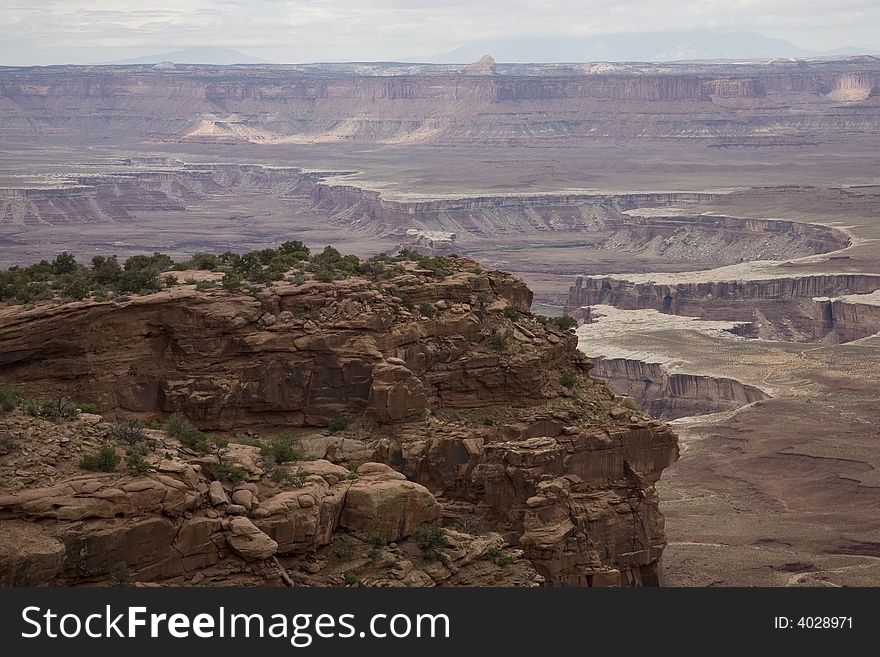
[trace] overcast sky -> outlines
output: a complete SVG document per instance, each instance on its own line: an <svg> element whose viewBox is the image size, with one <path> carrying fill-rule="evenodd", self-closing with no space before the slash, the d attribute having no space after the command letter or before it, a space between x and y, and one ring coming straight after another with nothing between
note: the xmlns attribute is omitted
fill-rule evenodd
<svg viewBox="0 0 880 657"><path fill-rule="evenodd" d="M699 28L715 30L748 31L785 39L808 50L826 50L847 46L880 49L880 0L513 0L145 0L137 3L132 0L0 0L0 65L98 62L199 46L227 46L270 61L282 63L336 60L388 60L446 52L469 42L501 38L576 36Z"/></svg>

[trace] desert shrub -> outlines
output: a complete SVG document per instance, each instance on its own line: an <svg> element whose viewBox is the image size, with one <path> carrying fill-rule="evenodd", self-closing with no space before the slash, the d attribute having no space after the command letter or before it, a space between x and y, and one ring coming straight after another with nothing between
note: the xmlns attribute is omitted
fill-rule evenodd
<svg viewBox="0 0 880 657"><path fill-rule="evenodd" d="M401 300L404 307L409 311L413 311L415 307L412 299L409 294L402 292L398 294L398 295Z"/></svg>
<svg viewBox="0 0 880 657"><path fill-rule="evenodd" d="M203 270L212 270L218 267L221 263L220 259L217 255L201 252L193 254L188 263L192 269Z"/></svg>
<svg viewBox="0 0 880 657"><path fill-rule="evenodd" d="M55 420L64 419L70 419L75 417L77 410L75 405L62 397L50 398L39 400L38 405L38 411L35 415Z"/></svg>
<svg viewBox="0 0 880 657"><path fill-rule="evenodd" d="M494 426L495 423L493 418L489 416L485 416L483 420L483 425L486 426Z"/></svg>
<svg viewBox="0 0 880 657"><path fill-rule="evenodd" d="M192 426L185 416L181 413L177 412L170 416L164 425L164 429L170 436L178 437L188 428Z"/></svg>
<svg viewBox="0 0 880 657"><path fill-rule="evenodd" d="M446 555L439 550L448 547L449 543L442 528L438 525L422 526L414 531L412 537L422 552L424 558L428 560L437 560L444 564L447 560Z"/></svg>
<svg viewBox="0 0 880 657"><path fill-rule="evenodd" d="M179 282L178 278L172 274L167 274L162 278L163 283L166 288L172 287L178 284Z"/></svg>
<svg viewBox="0 0 880 657"><path fill-rule="evenodd" d="M419 311L421 315L429 318L433 318L435 314L435 308L430 304L426 303L422 303L419 307Z"/></svg>
<svg viewBox="0 0 880 657"><path fill-rule="evenodd" d="M561 375L560 380L560 384L565 387L570 388L576 384L577 380L576 372L574 370L568 369Z"/></svg>
<svg viewBox="0 0 880 657"><path fill-rule="evenodd" d="M503 567L508 565L514 561L514 558L504 553L500 548L493 546L486 550L482 557L492 561L498 565Z"/></svg>
<svg viewBox="0 0 880 657"><path fill-rule="evenodd" d="M217 283L214 281L205 280L201 280L196 283L196 290L201 292L213 289L217 287Z"/></svg>
<svg viewBox="0 0 880 657"><path fill-rule="evenodd" d="M148 438L143 426L138 420L135 419L124 422L118 423L110 427L108 433L108 437L118 443L125 443L131 446L146 443Z"/></svg>
<svg viewBox="0 0 880 657"><path fill-rule="evenodd" d="M518 309L512 306L507 306L504 310L504 316L512 320L515 320L519 318L520 313Z"/></svg>
<svg viewBox="0 0 880 657"><path fill-rule="evenodd" d="M0 412L8 412L14 410L22 399L22 394L20 388L11 384L0 384Z"/></svg>
<svg viewBox="0 0 880 657"><path fill-rule="evenodd" d="M344 562L349 561L354 557L355 547L354 543L345 539L338 539L334 545L334 551L338 559Z"/></svg>
<svg viewBox="0 0 880 657"><path fill-rule="evenodd" d="M502 351L506 348L508 343L507 339L504 335L500 334L494 334L490 339L489 343L491 348L496 351Z"/></svg>
<svg viewBox="0 0 880 657"><path fill-rule="evenodd" d="M111 585L119 587L126 586L131 582L133 574L125 562L118 562L109 573Z"/></svg>
<svg viewBox="0 0 880 657"><path fill-rule="evenodd" d="M208 436L192 425L188 424L181 433L177 436L181 444L185 447L202 454L207 454L211 448Z"/></svg>
<svg viewBox="0 0 880 657"><path fill-rule="evenodd" d="M302 451L294 446L294 440L292 435L287 431L274 438L269 444L264 446L262 452L264 457L276 464L282 464L288 462L306 460Z"/></svg>
<svg viewBox="0 0 880 657"><path fill-rule="evenodd" d="M130 472L141 475L147 473L150 468L148 464L144 459L143 453L138 448L129 448L126 452L125 458L126 464Z"/></svg>
<svg viewBox="0 0 880 657"><path fill-rule="evenodd" d="M381 533L377 531L370 534L368 538L368 542L375 548L381 548L387 545L387 541Z"/></svg>
<svg viewBox="0 0 880 657"><path fill-rule="evenodd" d="M121 459L114 446L109 444L104 446L98 451L91 454L84 455L80 462L80 467L85 470L90 471L111 472L115 471Z"/></svg>
<svg viewBox="0 0 880 657"><path fill-rule="evenodd" d="M290 486L298 488L302 487L307 483L308 471L299 467L295 473L291 473L283 468L275 468L272 473L271 478L274 482L282 486Z"/></svg>
<svg viewBox="0 0 880 657"><path fill-rule="evenodd" d="M298 270L290 279L291 283L298 286L302 285L306 282L306 278L304 273Z"/></svg>
<svg viewBox="0 0 880 657"><path fill-rule="evenodd" d="M490 298L488 294L484 292L481 292L476 295L476 302L479 307L483 309L489 304Z"/></svg>
<svg viewBox="0 0 880 657"><path fill-rule="evenodd" d="M221 284L223 288L229 291L236 291L242 286L242 279L241 275L233 271L225 273L221 280Z"/></svg>
<svg viewBox="0 0 880 657"><path fill-rule="evenodd" d="M554 325L561 330L567 331L577 327L577 321L573 318L567 315L561 315L563 316L549 318L548 322Z"/></svg>
<svg viewBox="0 0 880 657"><path fill-rule="evenodd" d="M351 586L355 586L358 582L358 578L355 572L351 570L349 570L344 573L344 578L346 585Z"/></svg>
<svg viewBox="0 0 880 657"><path fill-rule="evenodd" d="M2 432L0 435L0 455L6 455L14 451L17 445L17 442L11 433Z"/></svg>
<svg viewBox="0 0 880 657"><path fill-rule="evenodd" d="M96 414L99 410L97 405L92 403L80 403L76 406L81 412L85 413Z"/></svg>
<svg viewBox="0 0 880 657"><path fill-rule="evenodd" d="M328 428L331 433L335 433L339 432L344 431L348 428L350 424L350 420L346 417L342 415L337 415L328 422Z"/></svg>
<svg viewBox="0 0 880 657"><path fill-rule="evenodd" d="M240 467L225 463L212 464L209 468L209 473L214 479L232 484L242 483L247 477L246 472Z"/></svg>
<svg viewBox="0 0 880 657"><path fill-rule="evenodd" d="M322 267L316 271L314 275L314 279L321 282L330 283L334 281L336 277L333 270L326 267Z"/></svg>
<svg viewBox="0 0 880 657"><path fill-rule="evenodd" d="M52 263L52 273L57 276L74 272L77 268L77 263L74 256L65 251L58 255Z"/></svg>

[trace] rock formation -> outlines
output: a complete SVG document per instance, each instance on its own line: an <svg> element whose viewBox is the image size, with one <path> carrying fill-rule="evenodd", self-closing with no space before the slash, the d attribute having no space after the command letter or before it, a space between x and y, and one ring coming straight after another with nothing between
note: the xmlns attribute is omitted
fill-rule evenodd
<svg viewBox="0 0 880 657"><path fill-rule="evenodd" d="M33 395L68 398L96 404L100 413L56 423L14 411L0 417L1 429L19 446L0 458L0 536L21 536L21 541L0 540L0 580L7 584L107 582L124 562L126 577L139 581L204 584L271 583L402 585L531 584L598 586L660 584L665 534L654 485L678 454L676 434L589 376L590 361L576 351L577 336L529 313L532 295L521 281L503 273L482 271L474 261L448 257L443 278L410 262L403 273L375 280L359 277L332 282L280 283L260 292L197 291L192 284L120 301L0 308L0 374ZM112 416L158 421L174 412L184 413L202 428L224 432L230 439L224 462L242 472L240 483L218 482L215 456L201 455L164 430L147 431L154 448L140 473L121 465L104 474L81 473L79 459L106 442ZM301 451L296 461L273 465L253 440L288 427ZM418 533L441 522L446 526L441 539Z"/></svg>

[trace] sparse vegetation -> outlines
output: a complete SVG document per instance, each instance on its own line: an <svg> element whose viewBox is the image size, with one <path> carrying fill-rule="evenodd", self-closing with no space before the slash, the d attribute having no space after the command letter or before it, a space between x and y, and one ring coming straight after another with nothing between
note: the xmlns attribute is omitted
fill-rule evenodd
<svg viewBox="0 0 880 657"><path fill-rule="evenodd" d="M338 559L343 562L349 561L353 558L355 550L355 546L353 542L345 539L338 539L334 544L334 551Z"/></svg>
<svg viewBox="0 0 880 657"><path fill-rule="evenodd" d="M291 486L297 488L302 488L307 482L309 472L302 468L298 468L296 472L292 473L283 468L275 468L272 473L271 478L274 482L282 486Z"/></svg>
<svg viewBox="0 0 880 657"><path fill-rule="evenodd" d="M441 549L448 547L449 543L443 529L438 525L422 526L415 530L412 537L422 552L423 557L427 560L436 560L445 564L448 559Z"/></svg>
<svg viewBox="0 0 880 657"><path fill-rule="evenodd" d="M289 462L306 460L304 453L299 449L294 446L294 440L291 432L284 432L272 440L268 445L264 445L262 449L262 453L265 458L275 464L281 464Z"/></svg>
<svg viewBox="0 0 880 657"><path fill-rule="evenodd" d="M147 435L143 426L139 421L135 419L116 424L111 426L108 432L108 437L118 443L124 443L133 446L147 442Z"/></svg>
<svg viewBox="0 0 880 657"><path fill-rule="evenodd" d="M346 417L341 415L337 415L328 422L328 430L332 433L336 433L344 431L348 428L350 424L350 420Z"/></svg>
<svg viewBox="0 0 880 657"><path fill-rule="evenodd" d="M504 310L504 314L508 319L515 320L519 318L520 313L518 309L512 306L507 306Z"/></svg>
<svg viewBox="0 0 880 657"><path fill-rule="evenodd" d="M383 535L377 531L371 534L368 538L368 542L375 548L381 548L387 546L387 541Z"/></svg>
<svg viewBox="0 0 880 657"><path fill-rule="evenodd" d="M423 317L432 318L435 316L435 308L430 304L426 303L422 303L419 307L419 312Z"/></svg>
<svg viewBox="0 0 880 657"><path fill-rule="evenodd" d="M483 555L483 557L494 562L496 564L503 567L508 565L514 561L513 557L504 553L500 548L493 546L488 549Z"/></svg>
<svg viewBox="0 0 880 657"><path fill-rule="evenodd" d="M494 426L495 423L493 418L489 416L485 416L483 420L483 425L486 426Z"/></svg>
<svg viewBox="0 0 880 657"><path fill-rule="evenodd" d="M5 455L9 454L15 450L17 446L17 442L11 433L3 432L0 435L0 455Z"/></svg>
<svg viewBox="0 0 880 657"><path fill-rule="evenodd" d="M91 454L84 455L80 462L80 466L83 470L99 472L114 472L122 458L117 454L115 446L108 444L101 447L99 451Z"/></svg>
<svg viewBox="0 0 880 657"><path fill-rule="evenodd" d="M561 385L567 388L572 388L576 384L577 380L577 376L575 370L569 369L564 371L559 380L560 384Z"/></svg>
<svg viewBox="0 0 880 657"><path fill-rule="evenodd" d="M9 384L0 384L0 413L13 411L22 399L23 396L21 390L16 386Z"/></svg>
<svg viewBox="0 0 880 657"><path fill-rule="evenodd" d="M507 347L508 343L506 336L496 333L490 338L489 343L491 348L496 351L503 351Z"/></svg>
<svg viewBox="0 0 880 657"><path fill-rule="evenodd" d="M349 570L344 573L344 578L346 585L351 586L355 586L358 582L358 578L355 572L351 570Z"/></svg>
<svg viewBox="0 0 880 657"><path fill-rule="evenodd" d="M139 449L132 447L126 451L125 461L128 468L131 473L141 475L146 474L150 469L149 464L145 461L143 453Z"/></svg>
<svg viewBox="0 0 880 657"><path fill-rule="evenodd" d="M127 586L131 581L133 574L125 562L118 562L109 573L111 585L119 587Z"/></svg>

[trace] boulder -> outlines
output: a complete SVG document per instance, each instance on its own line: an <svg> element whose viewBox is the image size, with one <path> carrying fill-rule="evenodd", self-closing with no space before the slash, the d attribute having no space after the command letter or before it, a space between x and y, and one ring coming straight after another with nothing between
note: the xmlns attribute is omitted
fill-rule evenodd
<svg viewBox="0 0 880 657"><path fill-rule="evenodd" d="M374 533L381 534L386 541L392 542L411 535L417 527L440 520L443 508L425 486L406 480L404 476L383 464L367 463L358 468L359 479L349 487L342 512L340 524L355 534L365 538Z"/></svg>
<svg viewBox="0 0 880 657"><path fill-rule="evenodd" d="M268 558L276 554L279 544L260 530L247 517L236 517L230 521L226 536L227 542L233 551L247 561L254 561Z"/></svg>

